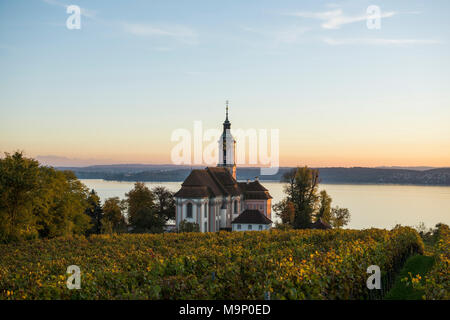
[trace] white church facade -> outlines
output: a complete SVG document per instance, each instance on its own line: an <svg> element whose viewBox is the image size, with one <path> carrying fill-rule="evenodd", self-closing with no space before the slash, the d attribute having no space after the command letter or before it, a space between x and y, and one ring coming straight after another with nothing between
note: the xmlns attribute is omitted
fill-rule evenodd
<svg viewBox="0 0 450 320"><path fill-rule="evenodd" d="M231 124L228 118L228 103L226 109L226 118L223 124L223 132L218 142L219 148L219 162L217 167L208 167L204 169L196 169L192 171L182 184L181 188L174 196L176 204L176 228L183 221L199 224L200 232L214 232L222 230L244 231L253 230L265 230L270 228L272 224L271 217L271 202L272 198L268 191L258 180L242 182L236 181L236 142L230 132Z"/></svg>

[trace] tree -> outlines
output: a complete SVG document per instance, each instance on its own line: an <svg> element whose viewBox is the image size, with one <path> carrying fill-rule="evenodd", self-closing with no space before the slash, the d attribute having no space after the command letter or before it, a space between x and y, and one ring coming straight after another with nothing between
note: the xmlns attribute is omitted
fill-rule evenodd
<svg viewBox="0 0 450 320"><path fill-rule="evenodd" d="M85 210L88 205L87 201L89 192L85 185L78 180L73 172L69 171L58 171L52 168L46 167L40 167L41 182L39 188L35 191L36 195L33 207L33 213L36 217L40 237L49 238L60 236L69 236L75 234L81 235L86 233L92 226L90 217L85 214Z"/></svg>
<svg viewBox="0 0 450 320"><path fill-rule="evenodd" d="M24 157L23 152L16 152L12 155L6 153L4 158L0 160L0 241L4 242L41 237L48 237L63 236L75 234L84 234L90 227L90 219L84 213L87 203L88 190L76 177L71 171L58 171L50 167L40 166L36 160Z"/></svg>
<svg viewBox="0 0 450 320"><path fill-rule="evenodd" d="M121 233L127 231L127 226L125 218L123 214L125 207L124 201L122 201L117 197L113 197L105 200L102 208L103 210L102 229L102 233Z"/></svg>
<svg viewBox="0 0 450 320"><path fill-rule="evenodd" d="M39 163L35 160L24 157L22 152L16 152L12 155L5 152L5 158L0 159L0 241L5 242L27 238L32 238L38 235L35 224L36 220L32 214L33 202L36 195L34 191L39 187Z"/></svg>
<svg viewBox="0 0 450 320"><path fill-rule="evenodd" d="M295 209L294 204L290 201L286 199L283 199L283 200L273 205L273 209L275 213L275 215L279 217L281 219L281 223L283 224L287 224L292 225L294 221L295 215Z"/></svg>
<svg viewBox="0 0 450 320"><path fill-rule="evenodd" d="M332 207L331 209L332 198L331 198L324 189L320 193L319 198L319 202L320 204L319 209L316 215L316 220L322 219L324 221L330 223L331 219L331 215Z"/></svg>
<svg viewBox="0 0 450 320"><path fill-rule="evenodd" d="M337 205L334 209L333 207L331 211L331 215L330 224L331 224L333 228L341 228L346 225L347 225L350 220L350 213L348 209L346 208L339 208Z"/></svg>
<svg viewBox="0 0 450 320"><path fill-rule="evenodd" d="M100 199L96 192L92 189L87 199L87 207L85 210L85 214L87 214L91 219L93 225L92 228L87 232L90 234L99 234L101 233L102 225L103 211L101 206Z"/></svg>
<svg viewBox="0 0 450 320"><path fill-rule="evenodd" d="M189 222L185 220L184 220L180 222L178 229L179 232L199 232L200 230L199 226L198 224L193 222Z"/></svg>
<svg viewBox="0 0 450 320"><path fill-rule="evenodd" d="M287 200L293 203L295 211L293 227L297 229L306 228L310 227L312 221L312 217L317 207L319 196L318 198L317 191L319 180L319 174L318 170L305 167L301 168L299 167L285 173L282 181L286 182L284 190L287 195Z"/></svg>
<svg viewBox="0 0 450 320"><path fill-rule="evenodd" d="M350 214L348 209L338 207L334 208L331 207L332 199L325 190L317 194L319 183L319 170L313 169L306 167L299 167L292 169L284 174L282 180L285 184L283 189L286 195L282 201L274 205L273 209L276 215L281 218L282 224L287 224L296 229L311 228L313 216L316 220L320 219L339 229L350 221Z"/></svg>
<svg viewBox="0 0 450 320"><path fill-rule="evenodd" d="M128 215L129 223L132 227L134 233L145 232L151 232L153 233L162 232L165 224L164 219L159 216L157 210L155 203L155 196L142 182L136 182L133 189L128 193L126 195L126 201L128 209Z"/></svg>
<svg viewBox="0 0 450 320"><path fill-rule="evenodd" d="M155 196L157 212L160 217L166 222L169 220L175 220L175 201L173 195L175 194L166 188L162 186L155 186L151 191Z"/></svg>

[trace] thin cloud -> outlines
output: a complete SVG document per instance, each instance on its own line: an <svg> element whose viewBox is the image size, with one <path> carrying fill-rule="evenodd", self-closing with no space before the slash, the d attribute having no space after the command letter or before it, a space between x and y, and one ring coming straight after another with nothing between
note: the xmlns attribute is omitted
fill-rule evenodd
<svg viewBox="0 0 450 320"><path fill-rule="evenodd" d="M265 29L252 28L246 27L243 28L244 31L253 33L258 34L262 36L269 37L273 39L277 42L286 43L293 43L297 42L301 38L304 33L311 29L309 28L298 26L293 26L287 28L276 30L271 30L269 31Z"/></svg>
<svg viewBox="0 0 450 320"><path fill-rule="evenodd" d="M332 10L320 12L295 12L287 14L293 16L298 17L315 19L324 21L320 26L325 29L339 29L343 25L349 24L353 23L368 20L366 19L372 15L367 14L352 16L345 16L341 8L340 9ZM380 13L380 18L388 18L396 15L396 12L384 12Z"/></svg>
<svg viewBox="0 0 450 320"><path fill-rule="evenodd" d="M181 42L190 44L194 44L198 43L198 36L196 32L188 27L175 25L173 26L167 26L161 27L148 24L128 23L124 23L123 27L126 32L133 35L147 37L162 37L171 38Z"/></svg>
<svg viewBox="0 0 450 320"><path fill-rule="evenodd" d="M418 45L439 44L443 42L441 40L427 39L397 39L375 38L367 38L369 39L362 38L344 39L340 39L324 38L323 42L329 45L353 45L357 44L370 45Z"/></svg>
<svg viewBox="0 0 450 320"><path fill-rule="evenodd" d="M331 8L338 8L342 5L340 5L336 3L329 3L325 5L326 7Z"/></svg>
<svg viewBox="0 0 450 320"><path fill-rule="evenodd" d="M80 12L82 16L92 19L95 19L97 13L95 11L80 7ZM51 5L66 8L70 5L62 2L55 0L43 0L43 2L48 4Z"/></svg>

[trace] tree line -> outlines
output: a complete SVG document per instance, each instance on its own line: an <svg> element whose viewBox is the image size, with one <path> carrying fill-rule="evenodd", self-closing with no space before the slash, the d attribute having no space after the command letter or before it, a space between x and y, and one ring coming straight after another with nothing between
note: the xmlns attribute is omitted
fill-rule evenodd
<svg viewBox="0 0 450 320"><path fill-rule="evenodd" d="M0 242L7 242L39 238L51 238L61 236L132 232L140 233L149 232L156 233L163 232L168 221L175 219L175 204L172 192L161 186L150 189L140 182L135 183L134 188L127 193L125 199L121 200L117 197L107 198L102 205L98 195L94 190L90 190L78 180L72 171L58 171L51 167L42 166L34 159L25 157L21 151L13 154L5 153L5 157L0 159Z"/></svg>
<svg viewBox="0 0 450 320"><path fill-rule="evenodd" d="M332 199L325 190L318 191L320 182L319 175L319 170L309 168L306 166L294 168L283 174L282 180L285 184L283 188L286 196L283 200L273 206L274 213L280 218L281 222L277 227L292 227L296 229L304 229L313 227L313 222L320 221L330 225L332 228L340 228L348 224L350 220L350 213L347 208L331 207Z"/></svg>

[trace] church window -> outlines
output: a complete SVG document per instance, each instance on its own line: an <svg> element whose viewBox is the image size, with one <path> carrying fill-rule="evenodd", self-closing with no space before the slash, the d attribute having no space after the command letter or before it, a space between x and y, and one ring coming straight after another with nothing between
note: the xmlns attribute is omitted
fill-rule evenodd
<svg viewBox="0 0 450 320"><path fill-rule="evenodd" d="M237 230L241 230L241 225L239 223L237 226Z"/></svg>
<svg viewBox="0 0 450 320"><path fill-rule="evenodd" d="M204 225L204 232L207 232L207 223L205 220Z"/></svg>
<svg viewBox="0 0 450 320"><path fill-rule="evenodd" d="M238 203L236 199L234 202L234 213L237 213L238 211Z"/></svg>
<svg viewBox="0 0 450 320"><path fill-rule="evenodd" d="M259 225L259 230L262 230L263 228L263 226L261 225Z"/></svg>
<svg viewBox="0 0 450 320"><path fill-rule="evenodd" d="M248 230L252 230L252 225L250 223L248 226Z"/></svg>
<svg viewBox="0 0 450 320"><path fill-rule="evenodd" d="M187 206L187 213L186 217L188 218L192 218L193 214L193 210L192 210L193 208L192 203L188 203Z"/></svg>
<svg viewBox="0 0 450 320"><path fill-rule="evenodd" d="M205 204L204 207L204 218L207 218L207 208Z"/></svg>

